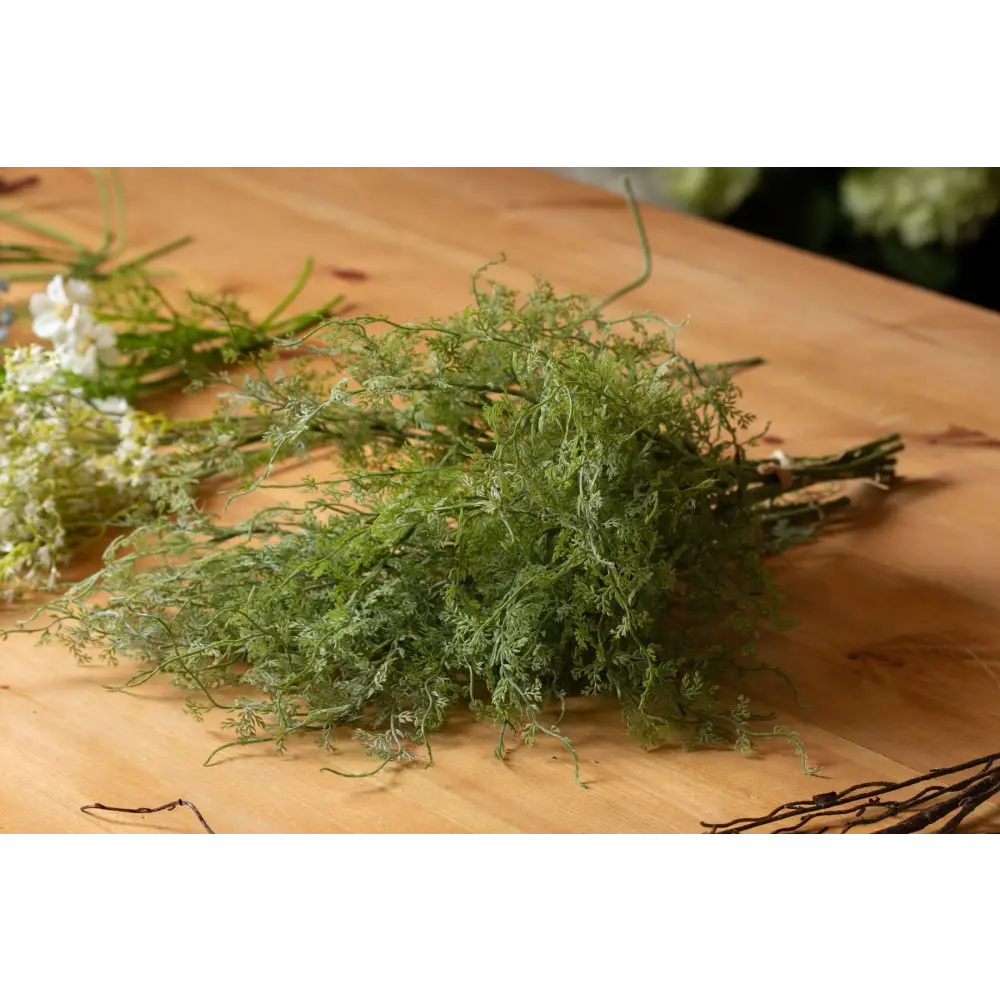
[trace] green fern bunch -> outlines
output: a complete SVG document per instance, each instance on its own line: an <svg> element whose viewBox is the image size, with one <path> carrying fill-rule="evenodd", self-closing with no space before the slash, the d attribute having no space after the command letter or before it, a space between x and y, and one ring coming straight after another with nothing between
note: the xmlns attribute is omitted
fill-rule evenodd
<svg viewBox="0 0 1000 1000"><path fill-rule="evenodd" d="M767 572L766 555L808 534L844 497L814 490L852 479L892 480L899 441L892 436L826 459L753 458L752 416L741 409L732 365L701 367L676 350L676 328L652 316L605 319L609 303L558 294L544 281L523 298L497 283L484 287L479 272L469 308L447 319L401 325L379 317L335 320L301 347L311 356L289 376L254 378L232 392L253 407L277 452L319 439L340 446L328 475L307 478L303 502L279 504L235 525L224 525L186 504L112 546L103 569L52 604L44 639L60 638L81 658L139 661L132 685L162 674L193 692L192 710L213 706L227 712L237 745L272 741L280 752L293 734L308 732L330 747L339 728L349 724L380 764L413 758L458 706L469 707L498 726L498 756L511 732L530 742L541 733L573 746L545 711L577 693L616 698L631 730L643 743L722 744L748 751L759 736L791 733L761 726L742 689L752 673L765 668L754 648L762 624L776 620L779 595ZM266 474L246 489L277 488ZM234 684L248 693L233 701L222 694Z"/></svg>

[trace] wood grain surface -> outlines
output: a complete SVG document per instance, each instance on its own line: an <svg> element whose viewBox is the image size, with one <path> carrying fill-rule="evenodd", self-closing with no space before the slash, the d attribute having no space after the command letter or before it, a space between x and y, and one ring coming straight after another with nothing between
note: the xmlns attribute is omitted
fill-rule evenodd
<svg viewBox="0 0 1000 1000"><path fill-rule="evenodd" d="M321 765L363 769L362 750L346 738L335 759L303 739L278 758L265 747L226 753L207 769L201 763L227 737L214 716L199 724L182 712L183 695L165 684L114 694L104 687L127 679L124 670L77 666L65 652L17 635L0 647L0 830L7 832L199 832L194 816L180 810L148 817L84 815L78 808L88 802L150 807L180 796L195 802L218 832L694 832L700 821L762 813L781 802L865 780L898 779L1000 748L1000 316L682 215L649 208L644 213L655 254L653 280L629 297L628 306L690 321L681 345L701 361L764 354L769 364L741 376L747 406L770 424L774 442L791 454L826 453L893 430L907 438L900 468L906 483L889 495L863 488L852 523L775 564L799 627L767 639L763 651L797 681L806 709L778 683L761 688L764 699L803 737L822 777L807 777L790 747L775 741L750 760L728 751L642 751L629 740L614 705L574 701L562 727L579 749L586 791L573 784L570 761L557 743L515 749L505 765L494 759L490 727L459 716L437 739L433 768L388 769L373 779L352 781L317 772ZM231 169L125 171L131 248L140 251L189 232L197 241L170 259L175 287L236 291L252 310L266 311L290 288L306 256L315 257L317 274L303 301L312 306L343 290L353 308L406 318L451 312L466 304L469 274L504 251L503 279L523 288L539 273L563 289L602 295L636 276L641 254L622 199L530 170ZM2 201L94 242L99 230L95 192L86 170L41 170L42 184ZM172 414L208 412L208 398L163 399ZM0 622L6 626L22 615L4 610Z"/></svg>

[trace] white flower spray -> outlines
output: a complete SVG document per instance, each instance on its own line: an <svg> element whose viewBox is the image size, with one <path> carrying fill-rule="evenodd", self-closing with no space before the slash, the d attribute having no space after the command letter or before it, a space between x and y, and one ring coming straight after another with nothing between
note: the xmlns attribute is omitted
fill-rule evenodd
<svg viewBox="0 0 1000 1000"><path fill-rule="evenodd" d="M175 508L193 498L199 483L208 477L241 475L256 462L272 460L276 447L264 440L261 418L254 415L254 400L244 400L248 412L178 423L134 409L131 402L170 386L196 383L214 369L270 353L278 342L294 339L325 321L343 298L338 295L319 308L282 318L308 281L313 263L307 262L293 289L264 320L257 322L233 299L189 294L189 308L182 310L170 304L139 267L148 257L104 276L97 295L86 281L63 274L45 274L46 290L32 294L28 303L33 333L44 343L0 353L0 604L36 590L56 588L62 568L77 550L116 526L131 527L154 515L168 496ZM0 303L0 341L5 339L16 310ZM0 293L8 290L7 280L0 276ZM19 280L39 280L32 273Z"/></svg>
<svg viewBox="0 0 1000 1000"><path fill-rule="evenodd" d="M13 600L27 590L55 587L59 569L76 548L106 531L110 522L134 506L145 503L165 457L158 448L159 420L128 407L121 399L92 401L64 385L65 358L58 352L36 345L7 352L4 383L0 388L0 600ZM71 303L67 315L80 303Z"/></svg>

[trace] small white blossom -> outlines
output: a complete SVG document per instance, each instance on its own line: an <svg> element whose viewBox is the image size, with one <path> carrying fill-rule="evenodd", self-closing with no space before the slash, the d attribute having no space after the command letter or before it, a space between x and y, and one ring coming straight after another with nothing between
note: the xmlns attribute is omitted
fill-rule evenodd
<svg viewBox="0 0 1000 1000"><path fill-rule="evenodd" d="M104 414L116 416L123 416L128 408L127 402L122 397L109 397L102 399L92 399L90 402L98 411Z"/></svg>
<svg viewBox="0 0 1000 1000"><path fill-rule="evenodd" d="M88 307L93 293L85 282L56 276L48 285L46 291L32 296L29 305L33 318L33 330L38 337L51 341L55 350L55 358L60 368L89 380L97 379L100 365L110 365L117 362L116 335L112 328L97 321Z"/></svg>
<svg viewBox="0 0 1000 1000"><path fill-rule="evenodd" d="M92 380L98 377L100 365L112 365L117 361L116 336L112 328L104 324L97 323L89 313L84 311L80 314L74 327L56 345L56 355L61 367L84 378Z"/></svg>
<svg viewBox="0 0 1000 1000"><path fill-rule="evenodd" d="M33 294L29 302L29 308L34 318L33 331L39 338L58 343L70 335L82 316L90 315L87 309L92 297L92 291L84 282L74 279L65 280L62 276L56 276L49 283L45 291Z"/></svg>

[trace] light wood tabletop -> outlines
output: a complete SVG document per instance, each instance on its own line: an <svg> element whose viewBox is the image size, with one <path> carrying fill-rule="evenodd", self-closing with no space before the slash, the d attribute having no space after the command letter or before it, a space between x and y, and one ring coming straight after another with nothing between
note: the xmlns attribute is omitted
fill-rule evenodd
<svg viewBox="0 0 1000 1000"><path fill-rule="evenodd" d="M748 408L770 424L774 443L793 455L824 454L897 430L906 440L900 488L888 494L862 487L849 525L777 560L775 569L799 626L766 639L762 651L797 681L806 709L777 682L757 690L802 737L822 777L806 777L792 748L775 740L750 759L726 750L646 752L630 741L615 705L575 701L562 724L579 751L585 790L573 783L571 761L557 743L515 748L505 765L494 758L490 727L460 716L437 738L433 767L389 768L370 780L346 780L318 770L325 765L362 769L367 759L346 734L335 759L304 738L280 758L265 747L229 751L208 768L202 762L227 737L212 714L199 724L182 711L184 693L155 682L125 694L105 688L128 678L123 669L77 666L66 652L19 634L0 646L0 830L7 832L199 832L194 816L178 811L148 816L92 816L78 811L87 802L149 807L180 797L193 801L218 832L695 832L700 823L765 812L782 802L868 780L897 779L1000 749L1000 316L680 214L644 209L654 255L653 276L626 304L677 319L691 318L680 345L700 361L761 354L768 364L740 376ZM316 305L343 290L353 311L385 313L399 319L453 312L467 303L469 275L481 264L506 252L501 278L522 289L542 274L562 290L600 295L625 284L641 270L641 253L622 198L529 170L195 169L125 171L130 247L139 252L189 232L196 242L170 258L173 287L236 292L252 310L265 312L285 294L309 255L317 269L302 304ZM87 170L40 170L42 183L2 202L94 242L100 229L95 193ZM207 398L165 399L171 414L208 412ZM3 610L3 626L24 615Z"/></svg>

